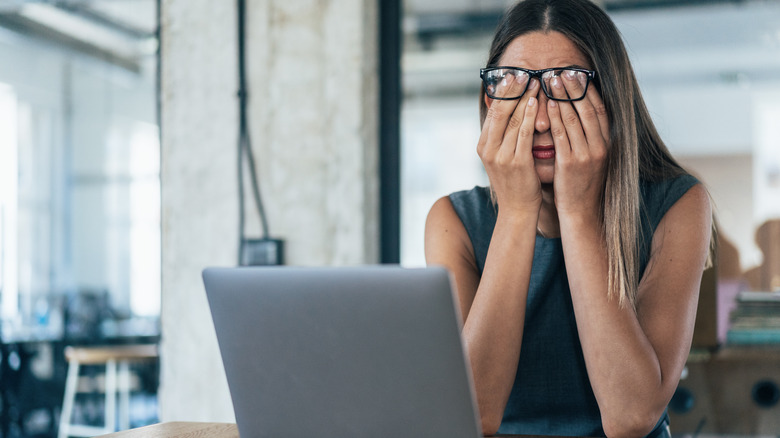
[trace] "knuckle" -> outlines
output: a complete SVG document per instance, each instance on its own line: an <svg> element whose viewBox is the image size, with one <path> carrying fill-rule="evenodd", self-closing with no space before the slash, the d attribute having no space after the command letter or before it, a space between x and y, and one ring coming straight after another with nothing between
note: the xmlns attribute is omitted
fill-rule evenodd
<svg viewBox="0 0 780 438"><path fill-rule="evenodd" d="M508 127L512 129L516 129L522 125L522 120L517 115L513 115L509 120L508 125Z"/></svg>
<svg viewBox="0 0 780 438"><path fill-rule="evenodd" d="M550 131L553 137L558 138L564 137L566 133L566 131L564 127L560 126L553 126Z"/></svg>
<svg viewBox="0 0 780 438"><path fill-rule="evenodd" d="M522 124L517 135L522 138L527 138L533 136L534 132L534 128L526 124Z"/></svg>
<svg viewBox="0 0 780 438"><path fill-rule="evenodd" d="M580 117L584 119L591 119L595 118L597 114L595 108L591 106L586 106L580 113Z"/></svg>
<svg viewBox="0 0 780 438"><path fill-rule="evenodd" d="M568 114L563 117L563 122L565 125L572 126L576 125L579 121L579 117L575 114Z"/></svg>
<svg viewBox="0 0 780 438"><path fill-rule="evenodd" d="M489 110L487 116L489 118L490 118L494 120L498 120L502 118L503 117L503 113L501 112L499 108L496 107L499 105L493 105Z"/></svg>
<svg viewBox="0 0 780 438"><path fill-rule="evenodd" d="M495 164L501 167L505 167L511 163L511 159L506 155L508 154L500 154L494 159Z"/></svg>
<svg viewBox="0 0 780 438"><path fill-rule="evenodd" d="M483 163L488 164L493 162L494 158L494 154L492 154L488 152L487 148L481 148L483 149L478 149L478 154Z"/></svg>
<svg viewBox="0 0 780 438"><path fill-rule="evenodd" d="M477 144L477 153L480 154L484 153L484 152L487 147L487 139L483 136L484 137L480 138Z"/></svg>
<svg viewBox="0 0 780 438"><path fill-rule="evenodd" d="M597 115L600 116L607 116L607 113L605 105L601 103L594 105L594 110Z"/></svg>

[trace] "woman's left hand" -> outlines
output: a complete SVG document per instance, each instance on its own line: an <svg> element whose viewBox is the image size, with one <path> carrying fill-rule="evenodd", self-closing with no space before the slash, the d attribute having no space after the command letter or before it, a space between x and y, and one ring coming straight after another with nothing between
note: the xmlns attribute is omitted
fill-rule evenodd
<svg viewBox="0 0 780 438"><path fill-rule="evenodd" d="M555 150L554 190L556 207L559 216L582 215L593 218L600 218L600 207L604 189L607 151L609 140L609 123L604 105L594 85L590 84L585 98L579 101L567 102L548 100L548 114ZM564 74L551 80L552 95L566 99L568 95L581 94L582 86L575 77Z"/></svg>

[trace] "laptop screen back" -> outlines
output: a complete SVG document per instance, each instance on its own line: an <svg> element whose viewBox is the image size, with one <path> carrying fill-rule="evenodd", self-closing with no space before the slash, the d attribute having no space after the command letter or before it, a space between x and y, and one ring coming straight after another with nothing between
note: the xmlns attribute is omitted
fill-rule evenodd
<svg viewBox="0 0 780 438"><path fill-rule="evenodd" d="M480 436L470 377L460 337L460 323L447 272L440 268L412 269L383 266L350 268L304 268L284 267L210 268L202 272L241 437L315 436L320 437L383 436L391 437L436 436L473 438Z"/></svg>

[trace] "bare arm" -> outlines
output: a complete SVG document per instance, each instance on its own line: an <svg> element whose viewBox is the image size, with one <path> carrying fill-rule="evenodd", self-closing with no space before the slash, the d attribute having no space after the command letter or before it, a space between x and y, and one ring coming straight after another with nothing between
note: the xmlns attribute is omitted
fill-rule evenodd
<svg viewBox="0 0 780 438"><path fill-rule="evenodd" d="M539 83L534 80L520 101L497 101L491 105L477 149L487 171L500 206L483 272L480 279L469 237L448 199L444 197L433 206L426 224L426 259L428 264L438 264L449 268L455 278L459 303L464 321L463 336L473 375L483 432L487 435L493 435L499 428L517 370L521 345L526 304L539 210L541 203L541 188L531 152L538 102L535 98L539 89ZM509 81L507 87L526 86Z"/></svg>
<svg viewBox="0 0 780 438"><path fill-rule="evenodd" d="M527 295L533 254L536 218L509 220L498 219L485 264L485 269L480 281L472 246L466 231L456 214L448 198L441 198L432 208L426 224L425 249L427 264L445 266L453 274L460 308L464 321L463 336L473 375L483 432L487 435L495 434L499 428L515 377L520 353Z"/></svg>
<svg viewBox="0 0 780 438"><path fill-rule="evenodd" d="M652 430L677 386L691 343L700 282L709 247L711 216L708 194L701 185L694 186L666 212L653 236L650 260L639 285L636 310L629 306L621 307L607 296L608 261L598 208L607 146L608 129L603 104L595 89L587 92L588 98L574 103L550 103L548 112L556 149L555 196L559 217L563 250L578 330L589 378L601 412L603 426L607 436L644 436ZM577 83L563 78L566 87L578 87ZM554 92L562 93L562 87L554 87Z"/></svg>
<svg viewBox="0 0 780 438"><path fill-rule="evenodd" d="M690 349L701 277L706 259L710 236L710 207L706 191L699 184L691 189L667 212L656 230L652 243L652 255L639 287L636 312L629 306L620 309L616 300L609 300L606 295L607 261L599 228L592 223L571 218L561 218L561 234L577 324L589 377L601 411L604 428L607 436L643 436L650 432L674 393Z"/></svg>

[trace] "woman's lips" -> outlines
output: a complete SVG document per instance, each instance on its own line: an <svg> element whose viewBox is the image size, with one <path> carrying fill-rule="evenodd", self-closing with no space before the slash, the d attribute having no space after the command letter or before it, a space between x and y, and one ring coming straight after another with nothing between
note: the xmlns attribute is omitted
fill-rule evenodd
<svg viewBox="0 0 780 438"><path fill-rule="evenodd" d="M555 156L555 150L553 145L542 145L538 146L534 146L532 149L533 158L542 160L553 159Z"/></svg>

